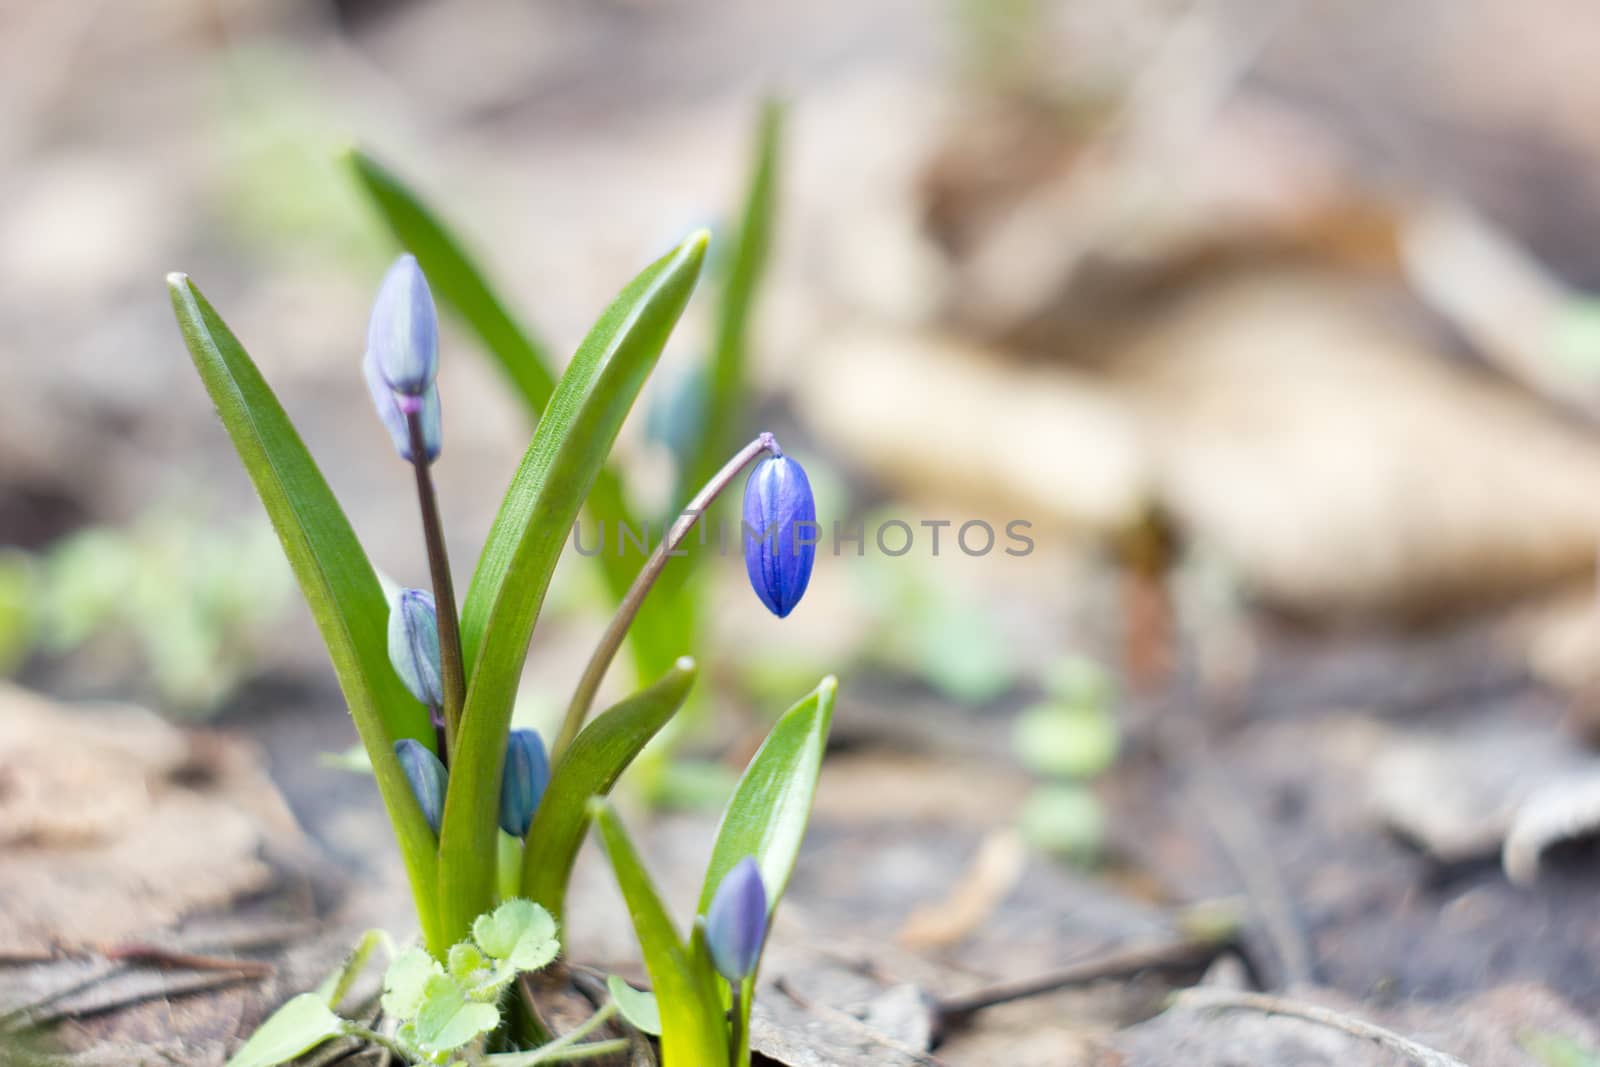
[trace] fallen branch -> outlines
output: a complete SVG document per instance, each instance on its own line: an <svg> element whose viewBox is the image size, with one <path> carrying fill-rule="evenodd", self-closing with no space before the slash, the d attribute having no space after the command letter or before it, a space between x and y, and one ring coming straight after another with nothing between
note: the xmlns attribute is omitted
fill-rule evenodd
<svg viewBox="0 0 1600 1067"><path fill-rule="evenodd" d="M938 1029L942 1031L963 1025L978 1011L994 1006L1105 980L1129 979L1142 973L1199 970L1210 964L1230 944L1225 940L1207 941L1187 939L1123 949L1071 965L1060 970L1020 981L1005 983L936 1001L935 1008Z"/></svg>
<svg viewBox="0 0 1600 1067"><path fill-rule="evenodd" d="M1215 1011L1237 1010L1252 1011L1291 1018L1335 1029L1354 1037L1370 1041L1426 1067L1468 1067L1463 1061L1371 1023L1319 1006L1266 994L1236 991L1218 988L1196 987L1176 995L1174 1004Z"/></svg>

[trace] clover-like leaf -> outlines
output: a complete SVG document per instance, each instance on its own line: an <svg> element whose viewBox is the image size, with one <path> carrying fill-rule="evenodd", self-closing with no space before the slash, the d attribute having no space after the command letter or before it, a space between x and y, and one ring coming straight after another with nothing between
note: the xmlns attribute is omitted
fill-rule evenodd
<svg viewBox="0 0 1600 1067"><path fill-rule="evenodd" d="M442 968L423 948L413 947L395 957L385 973L382 1007L390 1015L400 1019L412 1019L418 1015L428 981L434 976L443 974Z"/></svg>
<svg viewBox="0 0 1600 1067"><path fill-rule="evenodd" d="M480 977L480 973L488 968L489 962L485 956L476 946L469 942L461 942L451 948L448 959L448 973L463 984L471 984Z"/></svg>
<svg viewBox="0 0 1600 1067"><path fill-rule="evenodd" d="M661 1021L659 1005L653 992L636 989L618 975L612 975L607 978L607 988L621 1015L636 1029L654 1036L661 1036Z"/></svg>
<svg viewBox="0 0 1600 1067"><path fill-rule="evenodd" d="M428 978L424 986L420 1007L413 1025L416 1043L426 1053L448 1052L465 1044L477 1036L494 1028L499 1022L499 1010L492 1004L470 1001L458 982L442 972Z"/></svg>
<svg viewBox="0 0 1600 1067"><path fill-rule="evenodd" d="M514 898L499 905L493 912L479 917L473 924L473 936L479 947L490 956L508 962L519 971L536 971L549 964L559 952L556 922L543 907L523 898Z"/></svg>
<svg viewBox="0 0 1600 1067"><path fill-rule="evenodd" d="M292 1060L327 1040L344 1033L344 1023L316 993L306 993L292 998L262 1024L251 1038L228 1062L228 1067L272 1067Z"/></svg>

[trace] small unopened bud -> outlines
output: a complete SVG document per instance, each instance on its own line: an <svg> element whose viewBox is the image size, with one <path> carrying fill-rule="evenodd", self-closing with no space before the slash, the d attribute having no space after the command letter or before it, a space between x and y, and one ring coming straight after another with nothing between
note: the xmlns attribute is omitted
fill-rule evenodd
<svg viewBox="0 0 1600 1067"><path fill-rule="evenodd" d="M516 838L525 837L549 781L550 769L546 748L539 733L534 730L513 730L509 735L501 785L499 820L502 830Z"/></svg>
<svg viewBox="0 0 1600 1067"><path fill-rule="evenodd" d="M444 701L437 616L434 599L428 592L417 589L402 589L391 599L388 629L388 651L392 665L405 686L418 700L432 708L442 707Z"/></svg>
<svg viewBox="0 0 1600 1067"><path fill-rule="evenodd" d="M395 753L425 819L436 835L440 829L448 778L446 769L437 756L419 741L407 737L394 745Z"/></svg>
<svg viewBox="0 0 1600 1067"><path fill-rule="evenodd" d="M433 385L438 367L438 328L436 311L427 282L415 258L407 253L398 258L385 275L374 303L369 323L367 345L383 378L391 389L402 395L420 397Z"/></svg>
<svg viewBox="0 0 1600 1067"><path fill-rule="evenodd" d="M759 960L767 928L767 896L757 863L752 857L745 857L726 874L714 894L706 916L705 935L714 966L721 975L736 984L753 973Z"/></svg>
<svg viewBox="0 0 1600 1067"><path fill-rule="evenodd" d="M437 386L431 384L420 397L405 396L390 388L378 367L376 357L369 351L363 360L362 370L375 408L401 458L411 463L414 459L410 430L407 420L407 408L418 409L421 420L420 426L425 460L431 462L439 456L442 441L440 404Z"/></svg>
<svg viewBox="0 0 1600 1067"><path fill-rule="evenodd" d="M746 569L753 589L764 604L779 618L787 616L800 600L808 584L814 564L817 538L815 503L807 477L798 462L780 453L769 457L755 467L746 484L743 508Z"/></svg>

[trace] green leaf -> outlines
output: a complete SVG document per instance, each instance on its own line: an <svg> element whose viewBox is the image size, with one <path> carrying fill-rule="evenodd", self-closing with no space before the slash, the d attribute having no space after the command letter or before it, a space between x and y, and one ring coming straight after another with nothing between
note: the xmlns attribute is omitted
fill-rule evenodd
<svg viewBox="0 0 1600 1067"><path fill-rule="evenodd" d="M440 843L441 906L445 932L455 941L492 902L499 781L515 692L545 592L569 532L617 434L691 294L704 257L707 235L701 230L644 271L613 302L579 348L552 397L491 530L465 600L461 636L471 676L448 790Z"/></svg>
<svg viewBox="0 0 1600 1067"><path fill-rule="evenodd" d="M522 871L523 894L547 908L558 920L564 913L565 892L587 825L589 800L608 794L620 775L680 707L696 679L695 661L685 657L649 688L622 701L589 723L559 760L530 827Z"/></svg>
<svg viewBox="0 0 1600 1067"><path fill-rule="evenodd" d="M690 491L708 480L734 451L743 421L747 335L753 308L770 254L776 209L779 156L784 112L780 103L769 99L761 110L753 163L738 233L733 241L722 291L708 383L709 392L703 434L686 488Z"/></svg>
<svg viewBox="0 0 1600 1067"><path fill-rule="evenodd" d="M488 960L478 947L469 942L461 942L451 947L448 958L448 973L464 985L471 985L481 979L480 972L488 970L489 965Z"/></svg>
<svg viewBox="0 0 1600 1067"><path fill-rule="evenodd" d="M389 1015L399 1019L412 1019L418 1014L429 980L444 973L439 963L423 948L411 948L396 957L386 971L383 985L382 1006Z"/></svg>
<svg viewBox="0 0 1600 1067"><path fill-rule="evenodd" d="M659 1005L653 992L636 989L619 976L613 974L607 978L607 988L621 1015L636 1029L654 1036L661 1036L661 1019Z"/></svg>
<svg viewBox="0 0 1600 1067"><path fill-rule="evenodd" d="M348 993L351 986L365 968L373 952L382 945L392 956L394 947L387 933L381 929L370 929L365 932L339 967L329 974L315 991L327 1006L335 1010Z"/></svg>
<svg viewBox="0 0 1600 1067"><path fill-rule="evenodd" d="M720 982L707 961L692 953L680 938L633 845L608 801L594 800L590 809L599 829L601 840L623 895L660 1008L662 1062L666 1064L693 1064L697 1067L727 1067L728 1040Z"/></svg>
<svg viewBox="0 0 1600 1067"><path fill-rule="evenodd" d="M774 913L789 881L810 815L836 699L837 681L830 675L810 694L783 715L751 761L725 809L708 867L697 912L701 925L718 886L733 866L748 856L756 859L767 894L769 916ZM740 1031L747 1035L755 980L754 972L742 982ZM742 1067L749 1063L748 1045L739 1052ZM703 943L696 957L709 967Z"/></svg>
<svg viewBox="0 0 1600 1067"><path fill-rule="evenodd" d="M450 229L394 174L360 149L349 149L345 158L356 179L402 248L414 254L439 301L466 323L520 394L533 416L539 418L555 387L552 362L544 348L519 324Z"/></svg>
<svg viewBox="0 0 1600 1067"><path fill-rule="evenodd" d="M270 1067L290 1061L330 1039L344 1033L344 1024L314 992L293 997L264 1022L228 1062L226 1067Z"/></svg>
<svg viewBox="0 0 1600 1067"><path fill-rule="evenodd" d="M519 971L535 971L553 961L559 950L556 922L545 908L529 900L518 898L501 903L492 913L481 916L474 923L473 936L479 947L490 956L508 962Z"/></svg>
<svg viewBox="0 0 1600 1067"><path fill-rule="evenodd" d="M469 1001L460 985L450 977L441 973L429 977L424 987L421 1004L414 1021L414 1033L417 1044L427 1053L446 1052L460 1047L479 1035L493 1029L499 1023L499 1010L492 1004Z"/></svg>
<svg viewBox="0 0 1600 1067"><path fill-rule="evenodd" d="M789 881L810 814L835 702L837 681L831 676L781 717L761 748L753 758L725 810L712 853L697 911L704 915L721 880L744 857L755 857L767 892L769 915L776 907Z"/></svg>
<svg viewBox="0 0 1600 1067"><path fill-rule="evenodd" d="M533 421L540 419L556 385L549 353L516 319L490 283L485 272L435 212L397 176L360 149L350 149L345 156L350 169L399 244L415 255L441 303L464 321L520 395ZM657 676L682 649L683 645L660 606L643 606L627 639L641 682ZM627 505L620 479L608 468L599 473L586 505L590 517L601 529L640 528ZM630 586L640 562L614 553L603 553L596 559L612 597L620 600Z"/></svg>
<svg viewBox="0 0 1600 1067"><path fill-rule="evenodd" d="M171 274L167 280L173 308L197 370L268 513L328 649L346 701L373 764L375 776L404 858L421 924L432 944L436 936L436 862L434 838L393 754L393 742L412 737L432 747L435 741L427 710L407 692L389 662L387 651L387 604L373 568L328 485L259 370L219 316L184 274Z"/></svg>

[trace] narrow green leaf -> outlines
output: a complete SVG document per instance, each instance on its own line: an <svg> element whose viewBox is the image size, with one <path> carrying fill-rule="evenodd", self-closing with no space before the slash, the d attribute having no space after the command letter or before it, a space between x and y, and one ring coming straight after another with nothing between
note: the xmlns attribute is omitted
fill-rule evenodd
<svg viewBox="0 0 1600 1067"><path fill-rule="evenodd" d="M761 110L752 167L738 232L733 241L722 291L708 383L709 392L703 433L685 490L691 491L711 477L741 441L749 325L757 295L770 255L778 194L779 155L784 113L779 102L769 99Z"/></svg>
<svg viewBox="0 0 1600 1067"><path fill-rule="evenodd" d="M731 868L747 856L756 858L767 893L769 917L774 913L789 881L810 815L835 703L837 681L830 675L809 695L783 715L751 761L727 805L713 849L697 911L700 925L717 889ZM742 1033L747 1035L755 982L754 973L743 980L740 1007ZM749 1050L746 1042L735 1067L749 1067Z"/></svg>
<svg viewBox="0 0 1600 1067"><path fill-rule="evenodd" d="M267 1019L228 1062L226 1067L273 1067L290 1061L330 1039L342 1035L344 1023L316 993L306 993L292 998Z"/></svg>
<svg viewBox="0 0 1600 1067"><path fill-rule="evenodd" d="M558 762L529 831L522 869L522 895L543 905L559 922L563 916L565 891L587 826L587 806L593 797L607 795L623 771L680 708L696 677L696 664L684 656L653 686L625 699L589 723Z"/></svg>
<svg viewBox="0 0 1600 1067"><path fill-rule="evenodd" d="M220 317L184 274L171 274L167 278L172 304L194 364L270 517L328 649L346 701L366 749L405 862L425 937L436 947L435 913L436 860L434 838L392 752L397 739L416 738L432 748L434 735L426 709L407 692L389 662L387 651L387 603L373 568L328 485L259 370Z"/></svg>
<svg viewBox="0 0 1600 1067"><path fill-rule="evenodd" d="M359 148L345 154L350 170L400 245L415 255L441 303L463 320L518 392L534 422L540 419L556 385L548 350L514 317L481 268L442 219L400 178ZM645 604L630 632L628 642L640 684L658 676L684 648L659 605ZM597 477L585 509L601 530L640 529L627 504L621 481L613 471L604 468ZM601 553L597 561L613 599L622 599L642 561L613 552Z"/></svg>
<svg viewBox="0 0 1600 1067"><path fill-rule="evenodd" d="M622 1017L637 1029L653 1036L661 1036L661 1021L659 1005L653 992L636 989L618 975L610 975L607 979L607 988Z"/></svg>
<svg viewBox="0 0 1600 1067"><path fill-rule="evenodd" d="M769 913L775 909L789 881L810 814L835 702L837 683L831 675L780 719L747 768L725 810L714 845L697 911L704 914L724 876L744 857L755 857L767 892Z"/></svg>
<svg viewBox="0 0 1600 1067"><path fill-rule="evenodd" d="M392 941L383 929L369 929L363 935L339 967L329 974L316 990L317 994L330 1009L336 1010L349 991L351 986L364 970L373 953L377 948L382 947L392 956L394 951Z"/></svg>
<svg viewBox="0 0 1600 1067"><path fill-rule="evenodd" d="M499 780L515 691L550 577L575 520L630 409L683 310L700 272L708 236L701 230L640 274L606 311L580 347L551 398L488 537L462 611L462 638L471 678L449 785L440 843L441 907L450 941L463 937L472 920L493 902L493 863Z"/></svg>
<svg viewBox="0 0 1600 1067"><path fill-rule="evenodd" d="M542 412L556 385L548 353L513 316L453 232L401 179L360 148L350 148L344 156L348 166L400 246L414 254L438 299L466 323L520 394L535 418Z"/></svg>
<svg viewBox="0 0 1600 1067"><path fill-rule="evenodd" d="M683 621L675 610L674 598L665 596L658 587L640 606L627 635L627 645L638 685L644 685L670 668L674 660L686 651L692 651L693 639L687 636ZM628 507L620 480L610 469L602 469L584 507L588 517L601 530L608 531L612 541L596 558L612 600L621 602L646 558L636 553L617 552L617 540L624 525L631 530L642 530L640 523ZM665 529L653 523L650 532L653 544L664 537ZM666 570L671 571L693 561L685 557Z"/></svg>
<svg viewBox="0 0 1600 1067"><path fill-rule="evenodd" d="M596 800L590 805L604 848L624 897L660 1007L662 1062L668 1064L693 1064L697 1067L726 1067L728 1039L722 997L714 974L707 965L696 966L688 946L681 940L637 852L608 801Z"/></svg>

